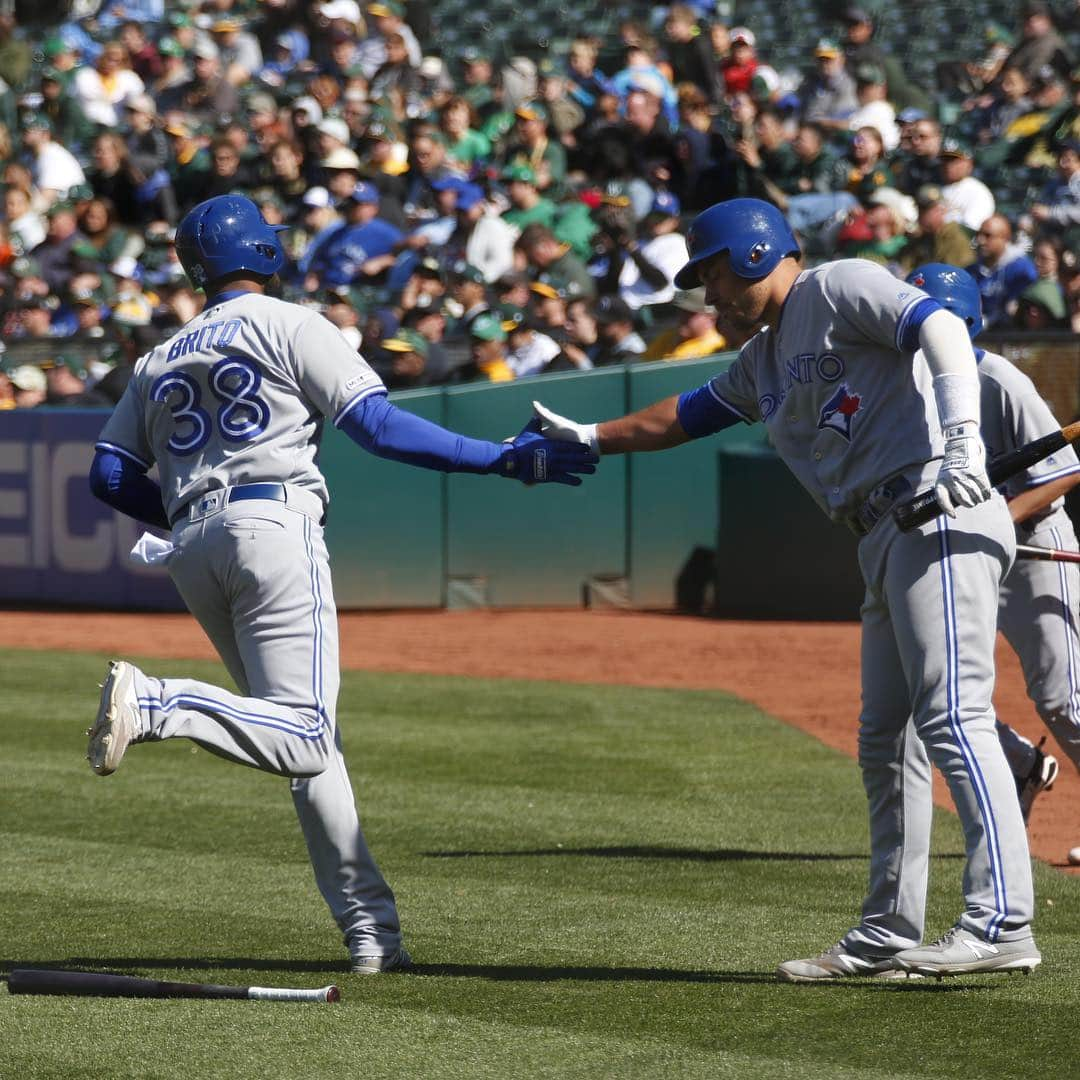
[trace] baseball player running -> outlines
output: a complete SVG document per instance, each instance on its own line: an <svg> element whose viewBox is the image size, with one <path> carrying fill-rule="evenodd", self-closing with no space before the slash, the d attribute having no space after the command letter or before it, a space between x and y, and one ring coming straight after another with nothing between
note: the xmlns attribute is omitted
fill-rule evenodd
<svg viewBox="0 0 1080 1080"><path fill-rule="evenodd" d="M322 526L329 494L316 462L324 417L378 456L434 469L495 474L532 482L579 484L596 459L585 447L547 440L533 428L502 444L470 439L422 420L389 404L381 380L335 327L319 313L264 295L285 259L277 228L266 225L253 201L228 194L200 203L182 220L176 236L177 255L193 284L208 293L203 313L137 362L130 384L100 436L89 480L95 494L111 506L146 523L172 530L171 576L186 604L212 640L241 693L190 680L156 678L123 661L111 663L87 749L91 767L102 776L114 772L131 743L186 737L226 759L288 778L319 888L344 935L355 973L384 972L408 968L393 894L367 851L334 717L339 680L336 614ZM146 475L156 462L161 486Z"/></svg>
<svg viewBox="0 0 1080 1080"><path fill-rule="evenodd" d="M776 207L756 199L733 199L698 214L688 234L689 261L675 278L680 289L703 285L720 323L737 338L757 329L732 366L700 387L615 420L586 426L538 408L544 434L587 443L600 454L665 449L742 422L763 421L778 452L828 516L856 531L866 592L862 613L862 704L858 753L870 810L871 875L860 922L820 956L781 963L777 974L790 982L853 976L1033 969L1042 959L1032 936L1033 896L1027 838L1011 774L996 735L992 702L995 628L999 583L1015 557L1015 535L1004 500L989 486L979 432L980 394L973 351L964 324L925 294L865 260L842 260L804 271L794 234ZM927 785L930 776L908 722L909 713L931 759L947 778L966 839L965 906L957 923L933 944L922 947L928 862L929 802L909 799L904 780L912 771ZM933 487L946 514L917 530L901 533L890 511L899 500Z"/></svg>
<svg viewBox="0 0 1080 1080"><path fill-rule="evenodd" d="M1080 639L1077 628L1077 606L1080 601L1080 569L1077 565L1018 559L1001 586L998 625L1020 658L1028 691L1037 711L1067 757L1080 769ZM1002 356L975 348L981 391L981 433L989 455L997 457L1061 428L1029 378ZM1062 497L1080 481L1080 463L1070 444L1063 449L1007 481L1004 492L1019 543L1077 552L1077 540ZM982 329L981 298L976 282L967 272L946 264L929 264L916 268L906 279L963 320L973 341ZM1035 797L1053 784L1059 768L1056 760L999 719L996 725L1004 752L1014 774L1025 821L1029 816Z"/></svg>

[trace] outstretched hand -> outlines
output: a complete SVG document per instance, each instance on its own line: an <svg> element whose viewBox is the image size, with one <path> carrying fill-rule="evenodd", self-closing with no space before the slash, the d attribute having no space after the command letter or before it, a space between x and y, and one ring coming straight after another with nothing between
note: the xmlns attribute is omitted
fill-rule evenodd
<svg viewBox="0 0 1080 1080"><path fill-rule="evenodd" d="M501 475L519 480L527 485L542 483L558 483L578 487L582 482L580 474L594 474L598 458L584 443L562 441L546 437L540 433L540 418L534 417L517 436L504 442L504 449L499 465Z"/></svg>

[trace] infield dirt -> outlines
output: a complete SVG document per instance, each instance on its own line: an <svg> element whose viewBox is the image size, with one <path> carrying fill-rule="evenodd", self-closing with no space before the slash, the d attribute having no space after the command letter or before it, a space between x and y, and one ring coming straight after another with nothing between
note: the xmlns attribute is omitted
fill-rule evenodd
<svg viewBox="0 0 1080 1080"><path fill-rule="evenodd" d="M341 614L341 667L354 670L462 675L728 691L848 754L855 755L859 692L859 633L858 624L725 621L654 613L563 611L486 611L347 613ZM43 650L108 652L117 656L217 659L213 648L194 620L185 615L14 611L0 614L0 646ZM1059 752L1061 772L1053 790L1036 800L1029 831L1033 854L1055 866L1067 869L1066 853L1080 842L1080 777ZM998 638L997 714L1036 741L1046 732L1026 695L1019 664L1008 646ZM937 803L951 808L947 792L935 777ZM781 768L783 763L763 761L761 768Z"/></svg>

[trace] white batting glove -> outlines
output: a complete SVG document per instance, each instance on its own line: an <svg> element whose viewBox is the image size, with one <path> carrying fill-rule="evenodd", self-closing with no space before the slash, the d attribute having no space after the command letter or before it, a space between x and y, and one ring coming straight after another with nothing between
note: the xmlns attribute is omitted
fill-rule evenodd
<svg viewBox="0 0 1080 1080"><path fill-rule="evenodd" d="M991 487L985 468L985 451L978 425L971 420L944 429L945 441L944 456L935 484L935 491L939 504L948 516L955 517L956 506L973 507L990 497Z"/></svg>
<svg viewBox="0 0 1080 1080"><path fill-rule="evenodd" d="M541 435L556 440L583 443L595 454L600 455L597 430L598 424L582 424L558 415L534 400L532 403L535 416L539 418L541 425Z"/></svg>

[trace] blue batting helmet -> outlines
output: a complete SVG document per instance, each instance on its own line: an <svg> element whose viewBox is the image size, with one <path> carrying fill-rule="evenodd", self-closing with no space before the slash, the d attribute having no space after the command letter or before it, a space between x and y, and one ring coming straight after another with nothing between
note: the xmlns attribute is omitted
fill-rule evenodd
<svg viewBox="0 0 1080 1080"><path fill-rule="evenodd" d="M176 231L175 244L178 257L194 287L203 288L217 280L241 270L268 277L281 269L286 258L278 234L286 226L272 226L266 223L255 203L246 197L232 194L214 197L195 206L181 221Z"/></svg>
<svg viewBox="0 0 1080 1080"><path fill-rule="evenodd" d="M675 285L681 289L690 289L699 285L698 264L714 256L727 251L733 273L751 281L766 277L787 256L799 257L801 253L792 229L778 208L765 201L748 198L737 198L718 203L700 213L693 221L686 237L690 260L675 276Z"/></svg>
<svg viewBox="0 0 1080 1080"><path fill-rule="evenodd" d="M906 279L908 283L920 288L947 310L961 318L966 324L970 336L973 340L982 331L981 295L976 281L967 271L948 264L938 263L928 263L915 268Z"/></svg>

